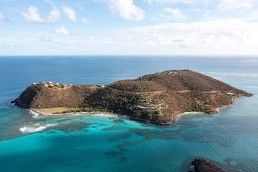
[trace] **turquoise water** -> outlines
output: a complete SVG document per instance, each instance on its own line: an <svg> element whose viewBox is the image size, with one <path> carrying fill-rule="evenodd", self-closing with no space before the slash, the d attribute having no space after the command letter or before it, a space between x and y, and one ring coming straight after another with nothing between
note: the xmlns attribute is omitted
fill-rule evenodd
<svg viewBox="0 0 258 172"><path fill-rule="evenodd" d="M191 159L195 157L203 157L214 161L229 171L258 171L258 60L258 59L244 57L240 58L190 57L103 57L61 57L0 57L0 171L138 171L187 171ZM40 118L26 110L12 106L9 102L18 96L31 82L48 81L53 81L61 83L84 84L106 84L117 80L135 78L144 74L171 69L186 69L186 68L209 75L252 93L256 95L249 98L244 97L237 100L236 105L228 107L215 115L189 115L180 117L177 123L167 127L160 127L152 125L147 125L128 120L124 117L118 119L114 117L83 116L71 115L49 118ZM26 132L19 131L24 127L28 127Z"/></svg>

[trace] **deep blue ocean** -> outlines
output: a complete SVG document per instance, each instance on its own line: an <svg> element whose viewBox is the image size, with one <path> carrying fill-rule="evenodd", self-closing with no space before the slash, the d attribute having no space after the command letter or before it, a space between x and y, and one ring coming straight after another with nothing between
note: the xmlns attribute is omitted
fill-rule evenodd
<svg viewBox="0 0 258 172"><path fill-rule="evenodd" d="M121 171L126 172L146 171L151 172L176 172L187 171L190 161L197 156L214 161L228 171L241 172L258 171L258 58L242 57L154 57L146 57L128 56L118 57L84 56L48 57L0 57L0 172L10 171L19 172L32 171L43 172L62 171L117 172ZM144 124L122 118L72 115L48 118L44 117L37 117L27 110L13 106L9 102L16 98L28 86L33 82L48 81L73 84L106 84L123 79L133 79L145 74L153 73L170 69L190 69L216 78L236 87L255 94L251 97L242 97L237 100L236 105L230 106L213 115L204 114L200 115L186 115L179 118L176 124L165 127ZM20 131L26 126L26 132Z"/></svg>

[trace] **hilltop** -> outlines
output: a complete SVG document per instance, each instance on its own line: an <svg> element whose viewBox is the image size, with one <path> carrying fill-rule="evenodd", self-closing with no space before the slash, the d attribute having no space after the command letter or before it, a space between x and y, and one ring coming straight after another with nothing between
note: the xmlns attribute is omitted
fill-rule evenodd
<svg viewBox="0 0 258 172"><path fill-rule="evenodd" d="M73 111L94 112L110 112L118 114L126 115L130 118L135 120L162 125L170 124L175 121L176 116L185 112L195 112L216 113L220 108L234 103L234 99L240 96L251 96L251 94L210 77L190 70L171 70L153 74L149 74L132 80L123 80L112 83L105 86L93 85L68 85L49 82L34 83L25 90L18 98L13 101L16 105L21 106L26 108L41 109L63 107L67 108L65 112Z"/></svg>

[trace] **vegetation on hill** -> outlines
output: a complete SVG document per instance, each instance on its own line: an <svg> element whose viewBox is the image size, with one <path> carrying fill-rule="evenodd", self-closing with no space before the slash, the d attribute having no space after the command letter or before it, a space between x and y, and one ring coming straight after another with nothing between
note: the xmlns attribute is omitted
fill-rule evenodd
<svg viewBox="0 0 258 172"><path fill-rule="evenodd" d="M133 119L152 123L165 125L174 122L177 114L194 111L195 112L201 112L212 113L217 112L217 108L233 104L235 98L242 96L250 96L252 95L215 79L199 73L188 70L171 70L169 71L146 75L133 80L124 80L115 82L103 87L95 85L67 85L61 88L59 84L51 83L51 88L49 85L35 84L35 83L28 87L14 102L17 105L27 108L53 108L57 107L80 108L80 110L91 112L94 111L103 111L126 115Z"/></svg>

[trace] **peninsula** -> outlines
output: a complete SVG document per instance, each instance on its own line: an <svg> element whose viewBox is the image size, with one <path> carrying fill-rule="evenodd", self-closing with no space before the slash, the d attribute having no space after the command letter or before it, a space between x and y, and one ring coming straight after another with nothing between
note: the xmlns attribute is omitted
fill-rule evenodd
<svg viewBox="0 0 258 172"><path fill-rule="evenodd" d="M241 96L250 96L253 95L210 77L190 70L170 70L153 74L149 74L132 80L122 80L104 86L98 85L70 85L48 82L33 83L16 99L12 102L18 106L43 112L50 115L67 113L68 112L109 112L121 115L126 115L131 119L147 123L151 123L159 125L167 125L175 122L176 116L183 113L190 112L195 112L214 113L218 112L219 108L233 104L235 99Z"/></svg>

